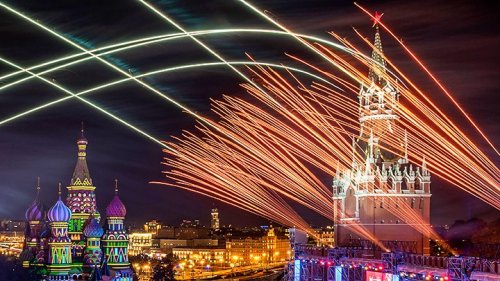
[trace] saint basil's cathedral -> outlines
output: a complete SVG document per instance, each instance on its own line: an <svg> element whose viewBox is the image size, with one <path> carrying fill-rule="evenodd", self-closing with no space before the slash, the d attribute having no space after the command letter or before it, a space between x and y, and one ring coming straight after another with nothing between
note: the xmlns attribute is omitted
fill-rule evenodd
<svg viewBox="0 0 500 281"><path fill-rule="evenodd" d="M115 180L115 194L105 211L106 230L101 225L102 218L96 206L95 187L89 172L86 159L87 139L83 136L83 128L81 136L77 141L78 155L76 166L70 184L67 188L68 194L64 203L62 198L60 185L58 199L52 207L45 211L39 199L40 185L37 186L37 196L25 214L28 225L26 233L25 247L21 255L24 267L29 267L36 276L37 280L47 281L60 280L104 280L129 281L133 280L133 275L128 258L128 235L124 228L124 221L126 214L126 209L118 195L118 184Z"/></svg>

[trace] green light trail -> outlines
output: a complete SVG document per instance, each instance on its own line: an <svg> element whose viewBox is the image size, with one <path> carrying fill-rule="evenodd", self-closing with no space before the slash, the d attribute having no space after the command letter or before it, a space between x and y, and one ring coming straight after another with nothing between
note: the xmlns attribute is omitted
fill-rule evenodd
<svg viewBox="0 0 500 281"><path fill-rule="evenodd" d="M167 41L185 38L189 36L181 33L174 33L160 36L155 36L138 39L116 44L110 45L92 50L93 53L120 46L130 45L128 46L118 48L105 52L94 55L99 57L151 44ZM259 33L281 35L288 35L286 32L270 30L250 29L222 29L218 30L206 30L193 32L194 36L210 35L212 34L244 32L245 33ZM44 75L63 68L90 60L94 58L93 55L48 69L36 74L40 75ZM85 51L80 53L64 57L26 68L28 70L32 70L58 62L81 56L87 54ZM29 76L4 85L0 87L0 90L2 90L34 78L33 76ZM26 71L20 70L0 77L1 80L14 75L25 72ZM324 40L324 43L330 44L333 46L338 44L330 41ZM320 39L318 38L299 34L301 37L313 39L313 38ZM129 45L129 42L136 42L136 43ZM332 85L338 89L343 90L336 86Z"/></svg>
<svg viewBox="0 0 500 281"><path fill-rule="evenodd" d="M109 117L117 121L147 138L167 149L176 152L173 148L164 143L160 140L140 129L136 127L130 123L115 115L105 110L91 102L87 100L59 85L42 77L11 62L0 57L0 61L26 72L51 85L60 90L70 95L66 99L74 97L95 109L103 113ZM12 120L19 117L26 115L30 113L57 103L56 101L35 108L23 113L7 119L0 122L0 125L9 122L5 120Z"/></svg>
<svg viewBox="0 0 500 281"><path fill-rule="evenodd" d="M130 74L109 62L94 54L85 48L47 27L35 20L34 20L5 4L0 2L0 6L3 7L14 14L35 25L67 43L71 46L75 47L103 63L112 69L117 71L122 74L130 78L139 84L156 94L167 100L178 107L195 117L205 122L205 118L178 102L147 84L139 80Z"/></svg>
<svg viewBox="0 0 500 281"><path fill-rule="evenodd" d="M124 78L122 79L107 83L85 90L79 92L75 94L68 90L62 90L65 92L71 95L47 103L17 114L6 119L0 121L0 126L8 123L17 119L51 106L55 105L75 97L77 97L111 87L131 80L134 78ZM334 85L327 80L312 73L296 68L271 63L261 62L235 61L226 62L232 65L257 65L266 66L284 69L307 75L331 85ZM158 74L194 68L226 65L222 62L209 62L207 63L202 63L183 65L173 67L165 68L134 76L135 79ZM40 79L52 85L56 85L57 89L61 89L62 87L40 76L25 69L23 70ZM13 64L4 59L0 58L0 60L17 68L22 69L21 67ZM123 123L118 117L112 117L115 119ZM151 136L141 133L149 138ZM91 102L85 100L86 104ZM98 110L104 111L102 108ZM133 128L137 131L139 129Z"/></svg>

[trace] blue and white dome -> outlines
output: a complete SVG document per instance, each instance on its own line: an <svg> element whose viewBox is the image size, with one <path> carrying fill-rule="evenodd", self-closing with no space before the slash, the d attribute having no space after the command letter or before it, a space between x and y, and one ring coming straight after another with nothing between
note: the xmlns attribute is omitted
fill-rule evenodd
<svg viewBox="0 0 500 281"><path fill-rule="evenodd" d="M71 215L72 215L71 211L61 200L60 194L58 200L51 208L50 208L47 214L47 217L50 222L67 222L71 219Z"/></svg>

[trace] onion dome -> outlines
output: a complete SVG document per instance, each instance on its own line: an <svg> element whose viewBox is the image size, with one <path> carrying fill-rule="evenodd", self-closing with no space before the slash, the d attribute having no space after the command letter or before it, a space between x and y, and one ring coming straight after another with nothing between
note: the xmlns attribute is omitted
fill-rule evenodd
<svg viewBox="0 0 500 281"><path fill-rule="evenodd" d="M38 176L37 187L37 194L35 199L25 213L25 217L27 221L41 221L43 217L43 207L39 200L40 184L40 179Z"/></svg>
<svg viewBox="0 0 500 281"><path fill-rule="evenodd" d="M72 216L71 210L65 205L61 199L61 185L59 182L59 196L58 200L49 210L47 214L48 220L51 222L68 222L71 218L71 214Z"/></svg>
<svg viewBox="0 0 500 281"><path fill-rule="evenodd" d="M41 221L43 216L43 209L42 205L38 200L38 196L33 202L30 207L26 210L25 215L27 221Z"/></svg>
<svg viewBox="0 0 500 281"><path fill-rule="evenodd" d="M86 237L93 238L99 238L103 236L104 232L103 228L102 228L94 217L93 216L90 220L90 221L84 229L83 233Z"/></svg>
<svg viewBox="0 0 500 281"><path fill-rule="evenodd" d="M120 199L118 195L118 182L119 181L115 180L115 195L114 197L106 209L106 217L125 217L126 215L126 209L124 205Z"/></svg>

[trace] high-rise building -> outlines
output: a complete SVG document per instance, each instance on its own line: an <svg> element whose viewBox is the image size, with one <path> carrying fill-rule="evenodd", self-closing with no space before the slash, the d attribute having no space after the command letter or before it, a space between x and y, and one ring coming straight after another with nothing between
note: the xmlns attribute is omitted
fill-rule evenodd
<svg viewBox="0 0 500 281"><path fill-rule="evenodd" d="M219 217L219 212L217 208L213 208L211 211L211 228L214 230L219 230L220 226Z"/></svg>
<svg viewBox="0 0 500 281"><path fill-rule="evenodd" d="M68 195L64 203L61 198L61 189L59 185L59 198L46 214L38 197L41 185L37 184L37 196L25 214L28 225L25 247L21 255L24 267L31 267L41 280L108 280L131 281L134 276L128 262L128 236L123 227L126 211L125 207L119 198L117 182L115 182L115 196L106 209L106 215L107 227L105 232L99 222L101 217L97 209L94 190L96 189L92 182L86 160L86 152L88 141L84 136L83 131L77 141L78 151L77 163L68 190Z"/></svg>
<svg viewBox="0 0 500 281"><path fill-rule="evenodd" d="M407 133L396 124L399 118L396 111L399 105L399 94L396 88L387 78L386 67L378 25L376 23L376 28L372 61L369 71L370 85L362 85L358 95L360 132L357 138L353 139L352 148L353 152L352 167L338 168L333 183L335 221L336 219L335 240L338 246L358 244L369 247L370 242L365 237L361 237L353 226L359 226L393 250L429 254L429 239L415 229L415 224L423 224L429 226L430 210L430 174L426 167L424 155L421 165L413 165L408 158L408 142ZM405 208L420 217L420 221L410 220L394 215L400 208ZM361 154L362 162L355 156Z"/></svg>

